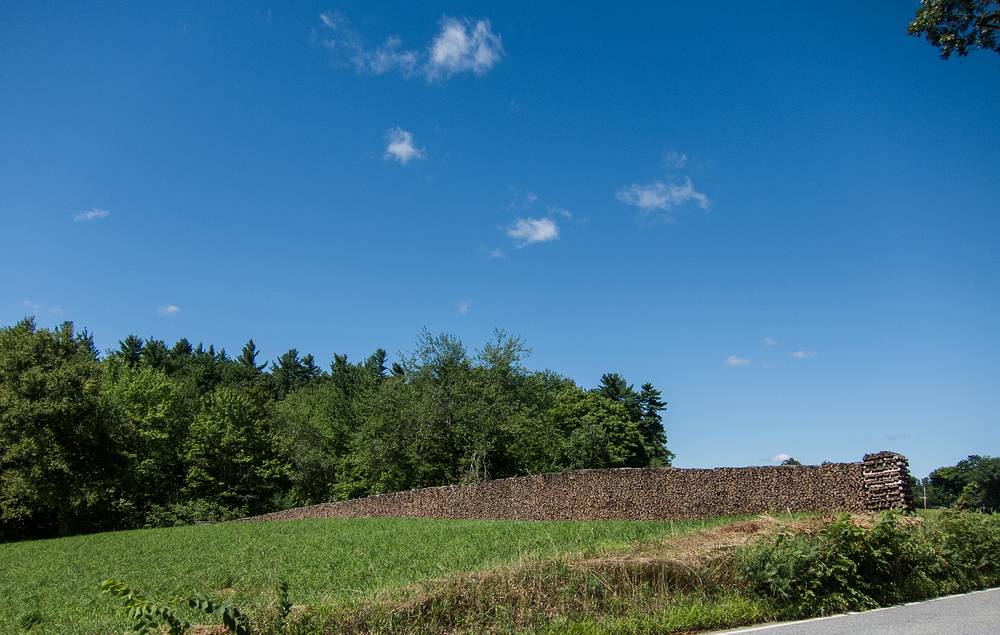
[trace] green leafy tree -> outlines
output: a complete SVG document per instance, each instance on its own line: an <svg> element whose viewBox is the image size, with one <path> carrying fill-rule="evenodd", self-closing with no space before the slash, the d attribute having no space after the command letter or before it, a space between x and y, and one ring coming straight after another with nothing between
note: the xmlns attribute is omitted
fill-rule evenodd
<svg viewBox="0 0 1000 635"><path fill-rule="evenodd" d="M115 441L99 411L99 390L100 370L92 342L87 334L77 335L69 322L54 330L38 329L33 319L26 319L11 327L0 329L0 537L23 537L33 535L66 534L104 527L113 522L108 492L113 490L114 471L117 463Z"/></svg>
<svg viewBox="0 0 1000 635"><path fill-rule="evenodd" d="M546 414L565 439L562 469L629 467L639 467L647 464L643 440L636 423L631 420L623 403L613 400L596 391L587 392L575 387L562 389L556 396L555 403Z"/></svg>
<svg viewBox="0 0 1000 635"><path fill-rule="evenodd" d="M952 466L942 467L931 472L929 479L933 494L942 505L958 505L965 508L989 511L1000 511L1000 457L971 455Z"/></svg>
<svg viewBox="0 0 1000 635"><path fill-rule="evenodd" d="M203 398L201 410L191 424L185 450L187 469L185 492L191 499L208 499L241 513L249 513L266 509L269 502L278 492L287 475L287 465L278 457L273 436L263 409L251 399L233 388L221 387Z"/></svg>
<svg viewBox="0 0 1000 635"><path fill-rule="evenodd" d="M947 59L954 55L965 57L975 48L992 51L1000 53L1000 42L997 37L1000 32L1000 3L996 0L921 0L921 4L908 28L908 32L915 37L924 37L934 46L939 49L941 57Z"/></svg>
<svg viewBox="0 0 1000 635"><path fill-rule="evenodd" d="M186 437L190 419L188 404L180 387L161 370L145 366L131 367L113 358L105 362L100 394L102 415L114 429L120 454L125 463L120 477L122 491L135 515L135 524L141 524L154 505L169 505L178 501L184 477L184 468L181 441Z"/></svg>
<svg viewBox="0 0 1000 635"><path fill-rule="evenodd" d="M292 489L288 495L288 506L303 505L350 497L355 491L365 489L356 483L349 458L356 425L353 409L354 404L332 383L323 382L313 384L292 393L285 399L275 404L272 419L276 443L289 466Z"/></svg>

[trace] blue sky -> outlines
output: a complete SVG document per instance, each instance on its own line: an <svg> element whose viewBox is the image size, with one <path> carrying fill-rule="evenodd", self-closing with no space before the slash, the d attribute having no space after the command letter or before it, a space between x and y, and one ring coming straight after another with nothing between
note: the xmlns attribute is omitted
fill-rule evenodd
<svg viewBox="0 0 1000 635"><path fill-rule="evenodd" d="M1000 261L1000 56L984 53L944 63L930 46L905 34L915 1L820 3L658 3L597 6L529 3L263 3L3 3L0 10L0 318L7 325L33 312L47 326L68 318L90 329L103 349L130 333L172 340L184 336L235 351L251 336L272 360L291 345L327 363L335 350L359 359L377 347L407 351L422 328L456 334L474 349L498 326L524 338L533 349L529 367L552 368L592 387L607 370L659 386L670 403L667 430L679 466L752 465L785 453L807 462L851 460L884 448L905 452L918 475L971 453L1000 454Z"/></svg>

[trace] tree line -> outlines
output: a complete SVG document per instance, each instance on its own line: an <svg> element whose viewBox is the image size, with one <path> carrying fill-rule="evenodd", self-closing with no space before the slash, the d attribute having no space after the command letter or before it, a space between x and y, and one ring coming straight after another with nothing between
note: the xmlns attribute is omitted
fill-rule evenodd
<svg viewBox="0 0 1000 635"><path fill-rule="evenodd" d="M1000 458L980 455L971 455L952 466L943 466L932 471L929 476L919 480L915 479L911 481L915 502L919 508L924 505L926 494L926 507L931 508L951 507L962 509L989 512L1000 512Z"/></svg>
<svg viewBox="0 0 1000 635"><path fill-rule="evenodd" d="M234 359L222 350L180 339L171 346L160 340L127 336L116 349L101 354L88 331L77 331L69 321L53 329L41 328L30 318L0 330L0 540L227 519L285 508L425 486L473 482L492 478L584 468L670 466L661 413L667 407L659 390L647 382L637 390L616 372L603 375L599 386L589 391L556 372L527 370L523 363L529 351L520 339L499 332L479 350L470 352L455 336L421 333L413 350L391 363L382 348L357 363L338 353L326 369L293 348L267 364L251 339Z"/></svg>

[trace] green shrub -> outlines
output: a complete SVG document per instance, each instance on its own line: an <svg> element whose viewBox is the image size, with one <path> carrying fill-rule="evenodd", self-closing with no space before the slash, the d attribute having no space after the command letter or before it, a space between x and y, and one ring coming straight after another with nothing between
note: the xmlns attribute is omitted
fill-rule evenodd
<svg viewBox="0 0 1000 635"><path fill-rule="evenodd" d="M943 568L940 558L917 524L901 522L900 514L891 512L883 515L871 529L861 527L845 516L825 526L816 534L784 532L745 550L739 560L743 576L753 591L775 600L785 617L795 618L872 608L905 600L929 597L938 592L937 583L931 574Z"/></svg>
<svg viewBox="0 0 1000 635"><path fill-rule="evenodd" d="M845 515L815 533L785 532L744 549L738 556L738 570L751 591L774 601L785 618L799 618L872 608L1000 584L1000 516L966 512L947 512L921 523L918 519L886 511L871 528L858 525Z"/></svg>
<svg viewBox="0 0 1000 635"><path fill-rule="evenodd" d="M947 586L945 593L961 592L993 586L1000 585L1000 514L988 514L968 512L944 511L927 524L927 533L944 562L943 571Z"/></svg>

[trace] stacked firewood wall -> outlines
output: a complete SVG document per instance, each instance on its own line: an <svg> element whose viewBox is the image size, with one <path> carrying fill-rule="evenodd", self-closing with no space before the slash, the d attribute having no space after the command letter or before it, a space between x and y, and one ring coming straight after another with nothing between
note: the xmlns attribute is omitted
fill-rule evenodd
<svg viewBox="0 0 1000 635"><path fill-rule="evenodd" d="M865 509L872 511L891 509L913 509L913 499L907 457L887 450L872 454L866 454L862 462L865 492Z"/></svg>
<svg viewBox="0 0 1000 635"><path fill-rule="evenodd" d="M259 521L313 517L408 517L472 519L579 520L622 519L650 520L681 519L778 511L861 512L911 506L907 458L891 452L880 452L853 463L829 463L819 466L779 466L702 469L655 468L588 470L498 479L475 484L425 488L287 510L254 518Z"/></svg>

